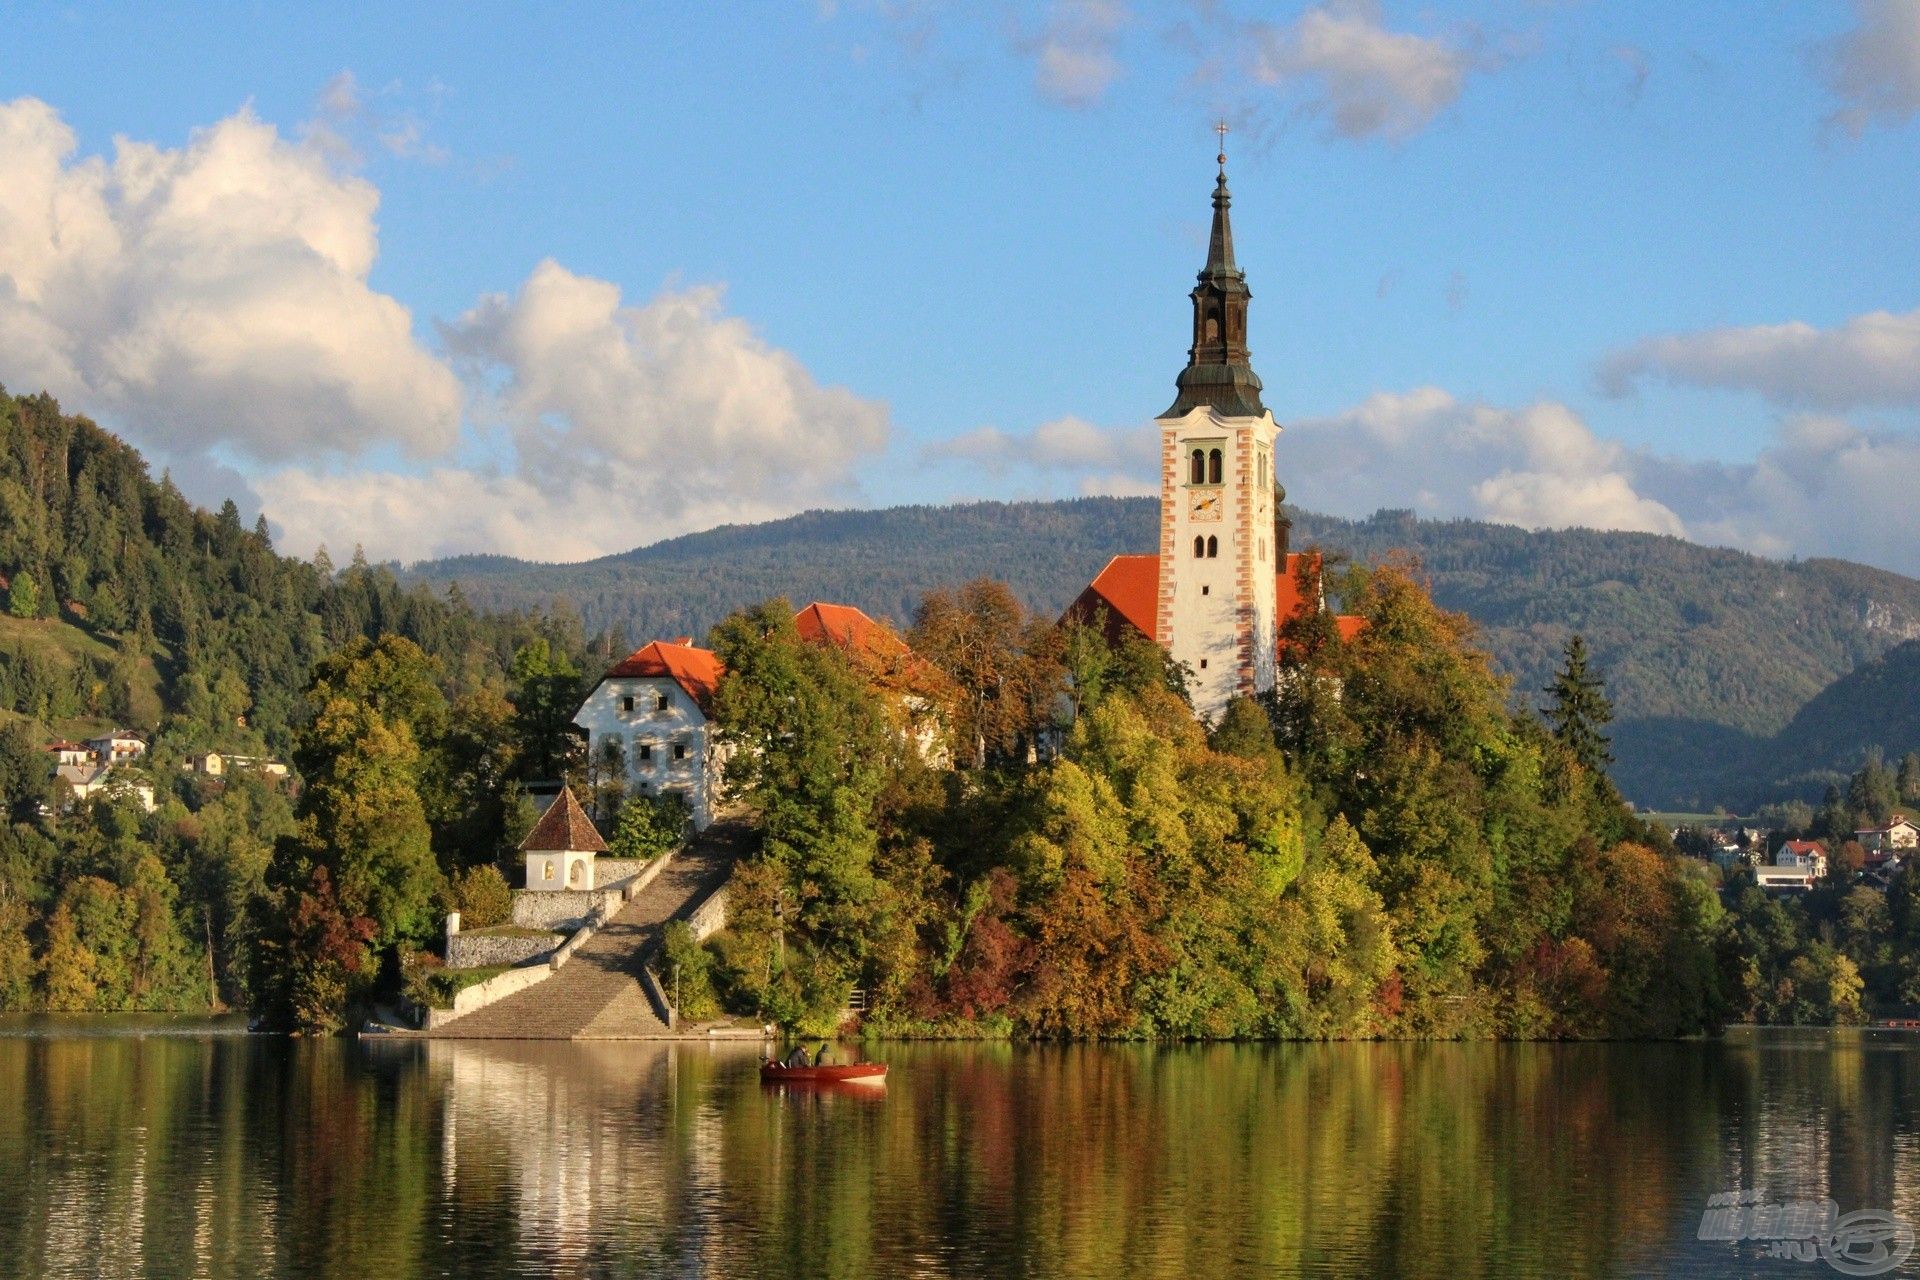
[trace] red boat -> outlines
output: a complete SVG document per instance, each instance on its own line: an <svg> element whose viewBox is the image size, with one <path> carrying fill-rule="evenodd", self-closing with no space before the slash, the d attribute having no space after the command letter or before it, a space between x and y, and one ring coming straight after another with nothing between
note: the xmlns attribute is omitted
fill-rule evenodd
<svg viewBox="0 0 1920 1280"><path fill-rule="evenodd" d="M804 1083L884 1085L887 1070L886 1064L874 1063L789 1067L774 1063L763 1063L760 1068L760 1077L763 1083Z"/></svg>

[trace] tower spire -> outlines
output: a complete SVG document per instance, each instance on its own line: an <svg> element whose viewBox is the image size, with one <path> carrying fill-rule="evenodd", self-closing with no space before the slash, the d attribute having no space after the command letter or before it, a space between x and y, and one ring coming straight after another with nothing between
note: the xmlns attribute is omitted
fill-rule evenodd
<svg viewBox="0 0 1920 1280"><path fill-rule="evenodd" d="M1228 417L1258 417L1267 412L1260 400L1261 381L1252 370L1246 340L1247 315L1251 294L1235 261L1230 220L1231 197L1226 176L1225 136L1229 128L1223 119L1214 126L1221 139L1216 159L1219 169L1212 198L1213 212L1207 259L1191 295L1194 307L1193 343L1189 352L1189 363L1176 380L1178 395L1163 417L1179 417L1205 405Z"/></svg>

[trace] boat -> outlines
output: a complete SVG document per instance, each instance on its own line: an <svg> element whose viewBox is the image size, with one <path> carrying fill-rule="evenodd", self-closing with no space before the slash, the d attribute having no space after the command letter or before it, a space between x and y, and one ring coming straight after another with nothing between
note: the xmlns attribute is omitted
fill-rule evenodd
<svg viewBox="0 0 1920 1280"><path fill-rule="evenodd" d="M789 1067L769 1062L760 1066L760 1077L763 1083L794 1083L884 1085L887 1072L886 1064L879 1063L859 1063L851 1064Z"/></svg>

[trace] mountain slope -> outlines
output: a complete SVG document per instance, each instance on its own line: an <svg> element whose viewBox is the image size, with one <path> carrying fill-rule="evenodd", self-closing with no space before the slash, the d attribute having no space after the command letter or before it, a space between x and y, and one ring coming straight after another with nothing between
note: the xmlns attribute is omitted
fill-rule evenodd
<svg viewBox="0 0 1920 1280"><path fill-rule="evenodd" d="M1616 777L1630 798L1663 806L1733 802L1748 789L1744 771L1755 750L1831 682L1920 633L1920 581L1835 559L1783 562L1652 535L1576 530L1538 532L1473 521L1424 521L1404 512L1382 512L1362 522L1298 513L1294 539L1371 562L1402 553L1417 557L1439 603L1476 618L1501 669L1514 678L1517 698L1536 699L1571 632L1586 634L1616 702ZM992 503L847 512L814 512L761 525L731 526L576 565L541 566L499 557L469 557L415 565L407 576L441 585L457 581L470 602L484 609L528 609L565 597L581 610L589 631L620 625L631 641L703 632L734 607L776 594L847 602L904 622L925 590L982 575L1004 579L1035 610L1062 609L1112 554L1152 549L1158 529L1154 499L1091 498L1055 503Z"/></svg>
<svg viewBox="0 0 1920 1280"><path fill-rule="evenodd" d="M1920 748L1920 641L1909 641L1866 663L1829 685L1802 707L1783 730L1758 748L1741 774L1755 784L1754 799L1763 801L1796 797L1816 801L1828 783L1841 782L1858 767L1869 750L1877 748L1891 761Z"/></svg>

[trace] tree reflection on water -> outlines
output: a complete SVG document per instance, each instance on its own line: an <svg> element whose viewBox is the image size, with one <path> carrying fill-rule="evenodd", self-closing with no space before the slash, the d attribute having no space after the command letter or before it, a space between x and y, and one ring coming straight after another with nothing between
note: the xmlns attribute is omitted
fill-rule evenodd
<svg viewBox="0 0 1920 1280"><path fill-rule="evenodd" d="M25 1275L766 1274L1192 1275L1244 1272L1462 1276L1733 1272L1753 1265L1757 1250L1693 1239L1708 1195L1742 1187L1919 1217L1920 1056L1903 1041L1864 1033L1753 1033L1721 1043L1585 1045L1377 1044L1172 1047L895 1044L884 1091L761 1086L757 1045L495 1042L292 1042L233 1036L70 1036L0 1034L0 1087L21 1105L0 1108L0 1256Z"/></svg>

